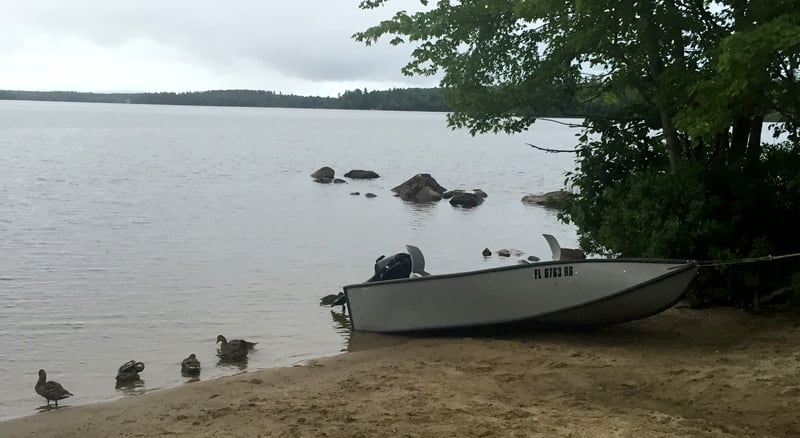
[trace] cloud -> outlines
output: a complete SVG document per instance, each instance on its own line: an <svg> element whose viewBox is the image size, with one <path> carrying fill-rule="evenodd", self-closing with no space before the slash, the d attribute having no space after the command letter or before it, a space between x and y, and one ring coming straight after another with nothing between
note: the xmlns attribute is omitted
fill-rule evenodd
<svg viewBox="0 0 800 438"><path fill-rule="evenodd" d="M363 11L358 9L358 0L231 1L187 0L156 1L40 0L11 3L0 17L5 37L0 47L0 88L8 88L8 82L24 83L18 78L26 77L39 83L86 87L91 82L98 86L129 89L172 89L177 86L195 89L226 88L258 88L289 92L283 88L288 84L310 90L331 89L332 84L394 84L398 86L434 86L437 79L404 77L399 70L409 60L411 48L390 46L386 43L368 47L353 40L350 36L388 17L400 6L408 8L408 1L381 10Z"/></svg>

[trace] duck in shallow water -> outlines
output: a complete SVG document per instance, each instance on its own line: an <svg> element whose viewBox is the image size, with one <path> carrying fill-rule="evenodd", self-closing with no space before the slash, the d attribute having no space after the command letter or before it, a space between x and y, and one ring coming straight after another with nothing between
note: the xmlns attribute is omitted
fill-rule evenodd
<svg viewBox="0 0 800 438"><path fill-rule="evenodd" d="M201 365L199 360L196 357L194 353L192 353L186 358L182 360L181 366L181 370L182 374L186 375L190 375L194 376L200 374Z"/></svg>
<svg viewBox="0 0 800 438"><path fill-rule="evenodd" d="M245 363L248 359L247 349L241 350L226 350L220 349L217 354L218 357L222 363Z"/></svg>
<svg viewBox="0 0 800 438"><path fill-rule="evenodd" d="M247 360L248 352L248 344L254 345L254 343L249 343L242 340L235 340L227 341L225 337L221 335L219 335L216 342L220 344L217 354L221 361L226 362L241 362Z"/></svg>
<svg viewBox="0 0 800 438"><path fill-rule="evenodd" d="M134 360L130 360L122 365L118 370L116 378L117 382L121 383L124 382L132 382L140 380L139 372L144 370L145 366L142 362L138 362Z"/></svg>
<svg viewBox="0 0 800 438"><path fill-rule="evenodd" d="M74 395L68 391L60 384L54 381L46 381L46 370L40 369L38 373L38 380L35 386L35 392L46 399L48 407L50 406L50 402L51 400L55 402L55 406L58 407L58 401Z"/></svg>
<svg viewBox="0 0 800 438"><path fill-rule="evenodd" d="M216 342L221 344L220 347L222 349L226 349L235 350L244 349L249 350L254 349L255 345L257 345L257 342L252 342L241 339L237 339L227 340L224 336L220 334L217 338Z"/></svg>

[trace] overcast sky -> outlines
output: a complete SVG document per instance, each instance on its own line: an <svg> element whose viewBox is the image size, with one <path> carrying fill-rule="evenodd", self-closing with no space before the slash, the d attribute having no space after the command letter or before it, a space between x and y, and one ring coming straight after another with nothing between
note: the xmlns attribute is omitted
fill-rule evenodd
<svg viewBox="0 0 800 438"><path fill-rule="evenodd" d="M346 90L358 88L378 89L437 86L436 78L406 78L399 72L410 57L410 46L391 46L385 41L370 47L353 40L351 35L389 17L398 9L411 10L420 6L417 1L396 0L378 11L358 10L359 0L59 0L11 0L4 2L0 18L0 89L93 91L97 92L196 91L215 89L257 89L304 95L334 96Z"/></svg>

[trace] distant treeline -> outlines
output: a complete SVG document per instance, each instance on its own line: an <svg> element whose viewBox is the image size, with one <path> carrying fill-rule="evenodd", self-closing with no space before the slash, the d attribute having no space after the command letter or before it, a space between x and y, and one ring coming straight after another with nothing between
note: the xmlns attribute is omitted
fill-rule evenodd
<svg viewBox="0 0 800 438"><path fill-rule="evenodd" d="M195 92L123 93L97 93L62 91L32 91L0 90L0 100L21 100L114 103L149 104L212 106L266 107L376 110L421 111L450 111L450 107L444 102L440 88L411 88L409 89L393 89L380 91L354 90L345 92L337 97L302 96L258 90L219 90Z"/></svg>

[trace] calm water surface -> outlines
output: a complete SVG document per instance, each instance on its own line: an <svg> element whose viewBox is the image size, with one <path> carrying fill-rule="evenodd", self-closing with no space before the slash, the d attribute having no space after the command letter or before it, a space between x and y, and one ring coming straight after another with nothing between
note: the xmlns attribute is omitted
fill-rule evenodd
<svg viewBox="0 0 800 438"><path fill-rule="evenodd" d="M525 142L562 149L575 144L574 130L542 121L525 134L477 136L446 128L444 113L425 113L189 107L0 101L0 389L0 420L32 414L45 403L33 390L39 367L76 395L64 405L85 404L183 384L179 369L180 360L193 351L203 363L202 380L235 373L245 368L217 365L214 342L218 333L260 342L245 369L287 366L355 348L347 327L318 302L321 296L370 277L375 257L400 251L409 242L424 250L429 272L484 268L517 261L481 257L482 248L516 248L544 258L550 253L541 233L555 234L565 247L576 245L575 228L559 223L552 211L521 204L522 195L561 189L564 172L574 167L571 154L548 154L530 149ZM431 173L446 189L483 189L489 196L484 204L473 210L456 209L445 202L423 206L404 203L389 190L419 172ZM314 184L308 175L325 164L334 168L339 176L352 169L374 169L382 178L339 185ZM144 385L131 389L115 389L115 370L129 358L145 362ZM366 191L379 195L374 200L363 197Z"/></svg>

